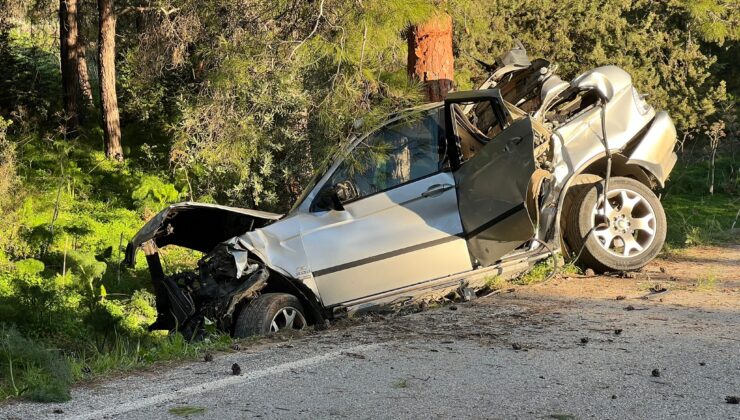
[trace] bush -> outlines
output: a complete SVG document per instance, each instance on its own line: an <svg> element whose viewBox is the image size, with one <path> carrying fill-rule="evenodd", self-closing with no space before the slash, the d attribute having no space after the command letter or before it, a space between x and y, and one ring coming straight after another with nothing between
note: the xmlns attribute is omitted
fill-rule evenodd
<svg viewBox="0 0 740 420"><path fill-rule="evenodd" d="M185 196L172 184L163 181L160 177L152 175L146 175L141 180L133 192L131 196L137 206L142 213L150 216L156 213L168 204L178 201Z"/></svg>

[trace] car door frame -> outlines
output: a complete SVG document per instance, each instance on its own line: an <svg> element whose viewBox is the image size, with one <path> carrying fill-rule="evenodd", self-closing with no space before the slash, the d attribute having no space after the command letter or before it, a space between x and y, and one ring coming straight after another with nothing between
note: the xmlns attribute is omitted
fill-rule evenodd
<svg viewBox="0 0 740 420"><path fill-rule="evenodd" d="M455 177L460 215L471 258L478 266L489 266L498 262L509 252L536 235L535 227L527 208L526 195L535 168L534 149L534 134L530 117L510 123L506 116L505 104L498 88L450 93L445 100L444 109L448 158ZM526 168L519 168L516 175L514 188L502 188L501 191L507 190L508 196L497 206L489 207L490 214L483 214L477 209L466 208L466 196L476 193L465 190L459 175L466 171L465 165L477 158L482 158L495 147L507 151L530 152L528 156L524 152L517 155L527 157ZM489 101L503 131L497 135L466 163L461 162L462 151L452 105ZM489 187L485 192L490 194L491 199L496 199L497 189ZM521 196L521 202L513 203L513 196L518 200L517 193ZM503 222L512 226L502 226Z"/></svg>

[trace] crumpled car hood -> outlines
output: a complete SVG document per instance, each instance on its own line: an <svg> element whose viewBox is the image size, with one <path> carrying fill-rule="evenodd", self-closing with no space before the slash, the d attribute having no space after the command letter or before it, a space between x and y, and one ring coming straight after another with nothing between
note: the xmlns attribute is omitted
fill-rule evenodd
<svg viewBox="0 0 740 420"><path fill-rule="evenodd" d="M226 240L254 229L262 227L282 217L282 215L268 212L212 204L188 202L184 202L171 205L164 209L143 226L127 246L125 263L131 266L135 263L136 253L140 246L152 239L159 248L168 245L176 245L206 253L210 251L218 244Z"/></svg>

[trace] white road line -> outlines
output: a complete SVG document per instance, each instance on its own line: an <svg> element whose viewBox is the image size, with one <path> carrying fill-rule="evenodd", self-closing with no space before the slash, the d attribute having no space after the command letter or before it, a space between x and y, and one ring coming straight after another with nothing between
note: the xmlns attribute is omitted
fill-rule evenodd
<svg viewBox="0 0 740 420"><path fill-rule="evenodd" d="M69 419L79 420L96 419L108 416L118 415L185 397L200 394L272 375L277 375L293 369L309 367L325 362L338 357L347 352L355 352L366 351L379 346L379 343L361 345L339 350L308 358L273 366L239 376L232 376L209 382L201 383L168 393L163 393L135 401L119 404L113 407L69 417Z"/></svg>

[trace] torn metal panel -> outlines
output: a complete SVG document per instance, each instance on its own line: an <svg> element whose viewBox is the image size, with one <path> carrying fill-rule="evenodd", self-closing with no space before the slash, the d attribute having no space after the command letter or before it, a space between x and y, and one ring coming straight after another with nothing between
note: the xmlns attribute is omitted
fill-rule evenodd
<svg viewBox="0 0 740 420"><path fill-rule="evenodd" d="M125 263L132 266L134 264L137 250L144 243L152 239L158 248L169 245L175 245L203 252L209 252L219 243L240 234L266 225L281 218L282 215L254 210L202 203L184 202L169 206L156 215L136 234L127 247Z"/></svg>

